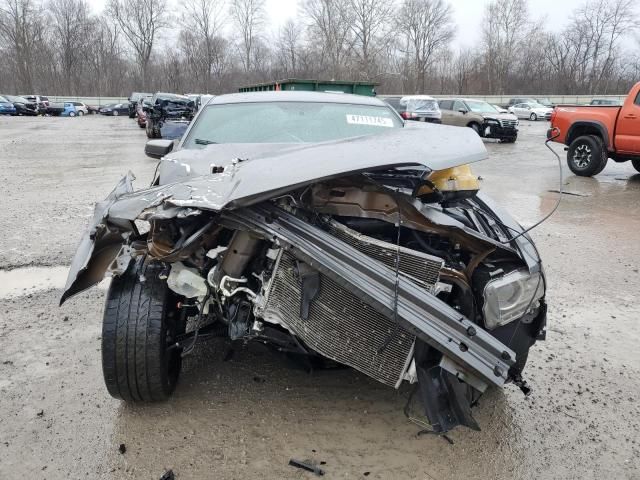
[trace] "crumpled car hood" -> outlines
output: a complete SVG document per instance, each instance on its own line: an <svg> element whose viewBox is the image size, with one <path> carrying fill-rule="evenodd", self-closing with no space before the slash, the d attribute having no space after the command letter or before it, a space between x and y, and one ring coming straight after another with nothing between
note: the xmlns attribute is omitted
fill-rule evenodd
<svg viewBox="0 0 640 480"><path fill-rule="evenodd" d="M145 210L153 209L154 218L171 218L190 210L195 213L199 210L218 211L248 206L317 182L367 171L416 166L432 170L442 169L483 160L488 154L477 134L470 129L427 125L393 130L381 134L318 144L308 144L285 147L281 145L258 148L254 145L214 145L201 150L182 150L161 162L160 185L134 192L132 184L133 176L130 172L104 201L98 203L72 263L61 303L71 296L99 282L104 272L117 255L132 222L142 216ZM211 166L227 165L222 173L211 173Z"/></svg>
<svg viewBox="0 0 640 480"><path fill-rule="evenodd" d="M329 142L310 144L213 144L201 149L181 149L166 156L159 165L160 185L210 174L212 165L223 166L231 164L234 159L246 160L237 166L240 176L249 175L259 178L264 175L277 176L277 180L264 177L265 182L256 183L255 190L268 190L275 183L292 185L297 182L331 177L338 173L342 174L388 167L419 165L430 170L439 170L487 159L487 152L481 140L474 131L457 127L408 122L404 128L395 129L379 134ZM247 174L244 167L250 165L252 174Z"/></svg>

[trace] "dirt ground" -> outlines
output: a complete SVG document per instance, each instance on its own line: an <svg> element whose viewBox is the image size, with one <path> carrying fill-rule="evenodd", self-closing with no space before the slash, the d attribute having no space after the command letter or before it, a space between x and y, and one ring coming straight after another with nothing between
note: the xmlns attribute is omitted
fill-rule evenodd
<svg viewBox="0 0 640 480"><path fill-rule="evenodd" d="M129 406L109 397L103 384L100 362L101 319L105 287L93 289L58 307L66 270L95 201L104 198L127 169L137 173L139 188L149 183L156 163L143 155L144 132L127 118L88 117L84 118L0 118L0 386L0 479L157 479L170 467L179 479L310 478L314 475L286 465L291 457L325 463L326 478L409 479L489 478L493 479L640 478L640 358L638 322L640 219L640 177L629 164L610 164L598 178L575 178L564 166L566 194L556 215L533 232L548 274L549 329L547 341L534 345L525 375L535 392L527 399L513 386L484 395L474 413L482 429L481 433L459 428L449 434L453 444L434 436L415 436L419 428L403 416L408 389L392 390L350 369L304 372L272 352L258 347L237 348L229 360L228 345L217 340L199 345L195 354L187 358L176 394L167 404ZM513 145L486 142L491 158L473 168L483 177L483 189L493 195L525 225L530 225L553 207L559 182L556 160L542 144L547 123L522 122L520 139Z"/></svg>

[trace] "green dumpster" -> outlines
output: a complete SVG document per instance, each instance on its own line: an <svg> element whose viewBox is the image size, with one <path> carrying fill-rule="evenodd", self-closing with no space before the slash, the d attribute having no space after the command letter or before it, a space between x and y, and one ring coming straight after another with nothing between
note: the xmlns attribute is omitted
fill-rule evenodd
<svg viewBox="0 0 640 480"><path fill-rule="evenodd" d="M287 79L278 81L246 86L239 88L239 92L280 91L306 91L344 93L372 96L376 96L375 87L380 84L372 82L363 82L331 80L315 80L293 79Z"/></svg>

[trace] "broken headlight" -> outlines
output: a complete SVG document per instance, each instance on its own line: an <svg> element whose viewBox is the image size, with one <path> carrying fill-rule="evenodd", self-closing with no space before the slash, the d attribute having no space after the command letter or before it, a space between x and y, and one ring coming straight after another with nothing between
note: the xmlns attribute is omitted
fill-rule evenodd
<svg viewBox="0 0 640 480"><path fill-rule="evenodd" d="M490 330L508 323L525 315L529 310L537 308L539 301L544 296L544 281L539 272L531 274L526 270L516 270L487 283L483 291L484 301L483 310L486 328Z"/></svg>

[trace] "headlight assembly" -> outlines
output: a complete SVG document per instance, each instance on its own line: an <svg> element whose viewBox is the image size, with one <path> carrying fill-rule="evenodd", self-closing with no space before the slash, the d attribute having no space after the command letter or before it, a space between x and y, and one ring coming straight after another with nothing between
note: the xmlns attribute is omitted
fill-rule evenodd
<svg viewBox="0 0 640 480"><path fill-rule="evenodd" d="M483 310L486 328L490 330L508 323L525 315L527 311L538 307L539 300L544 296L544 281L540 273L531 274L526 270L517 270L487 283L483 292L484 302Z"/></svg>

